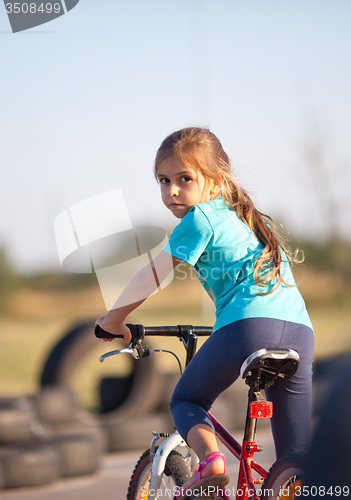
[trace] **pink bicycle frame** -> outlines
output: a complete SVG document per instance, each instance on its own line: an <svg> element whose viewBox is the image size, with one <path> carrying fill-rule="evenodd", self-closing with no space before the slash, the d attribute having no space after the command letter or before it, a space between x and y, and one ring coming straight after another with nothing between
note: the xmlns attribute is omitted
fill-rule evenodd
<svg viewBox="0 0 351 500"><path fill-rule="evenodd" d="M250 498L254 500L260 500L260 497L256 493L256 484L262 484L267 475L267 471L256 462L253 458L255 452L260 451L260 447L256 445L254 440L249 441L244 438L242 446L235 439L211 413L208 413L213 423L216 435L218 438L226 447L240 462L239 472L236 492L235 496L236 500L247 500ZM223 489L220 495L226 500L233 500L233 496L229 497ZM252 472L253 470L261 476L260 478L254 478ZM259 416L258 418L270 418L270 416Z"/></svg>

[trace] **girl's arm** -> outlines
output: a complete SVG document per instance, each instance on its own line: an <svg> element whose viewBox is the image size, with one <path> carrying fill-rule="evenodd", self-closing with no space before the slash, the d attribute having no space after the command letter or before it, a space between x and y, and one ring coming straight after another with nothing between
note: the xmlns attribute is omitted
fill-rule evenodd
<svg viewBox="0 0 351 500"><path fill-rule="evenodd" d="M125 318L134 310L138 307L158 288L163 281L178 264L182 261L163 251L161 251L151 262L135 273L117 300L113 307L106 316L101 317L96 320L97 324L106 331L115 335L123 335L124 342L130 342L131 338L131 333L124 323ZM103 339L107 341L112 339Z"/></svg>

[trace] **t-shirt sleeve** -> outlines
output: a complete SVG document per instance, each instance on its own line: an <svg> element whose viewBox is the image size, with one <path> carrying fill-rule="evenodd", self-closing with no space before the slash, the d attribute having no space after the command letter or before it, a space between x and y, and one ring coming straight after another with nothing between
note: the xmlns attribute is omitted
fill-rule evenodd
<svg viewBox="0 0 351 500"><path fill-rule="evenodd" d="M178 258L187 262L191 265L194 266L206 248L213 235L213 229L208 219L201 209L195 205L187 213L173 231L167 243L163 248L164 251Z"/></svg>

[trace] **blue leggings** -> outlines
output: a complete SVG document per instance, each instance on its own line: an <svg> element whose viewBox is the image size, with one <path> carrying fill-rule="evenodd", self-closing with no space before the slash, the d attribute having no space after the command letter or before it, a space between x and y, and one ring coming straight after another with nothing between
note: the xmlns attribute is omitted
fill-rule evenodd
<svg viewBox="0 0 351 500"><path fill-rule="evenodd" d="M174 391L170 405L173 420L176 428L185 440L188 432L194 425L204 424L214 427L207 414L217 397L233 383L240 375L240 368L244 360L255 351L262 348L291 348L298 352L302 361L295 375L289 380L279 379L266 391L267 399L273 402L273 417L271 423L277 458L290 451L307 451L309 442L312 390L312 361L314 338L312 330L305 325L268 318L251 318L234 322L212 334L198 351L185 370Z"/></svg>

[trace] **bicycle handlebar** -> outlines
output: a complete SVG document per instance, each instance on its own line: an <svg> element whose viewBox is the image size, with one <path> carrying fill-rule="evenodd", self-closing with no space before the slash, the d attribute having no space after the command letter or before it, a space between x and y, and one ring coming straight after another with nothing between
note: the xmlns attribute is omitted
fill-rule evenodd
<svg viewBox="0 0 351 500"><path fill-rule="evenodd" d="M198 336L209 336L212 332L212 327L206 326L179 325L175 326L145 326L141 325L127 324L126 326L129 328L132 334L132 340L133 344L143 339L145 335L150 336L182 337L185 330L189 331ZM114 335L104 330L98 325L95 328L95 336L100 339L107 338L123 338L123 335Z"/></svg>
<svg viewBox="0 0 351 500"><path fill-rule="evenodd" d="M150 354L151 350L149 349L142 343L145 335L154 336L160 336L177 337L182 341L187 353L186 358L186 366L195 354L198 336L208 336L213 332L213 327L203 326L182 325L172 326L148 326L128 324L126 326L129 328L132 334L132 339L127 350L125 349L116 351L112 351L100 357L100 361L102 361L107 357L127 351L132 354L135 359L140 359ZM105 331L98 325L96 325L95 330L96 337L101 339L106 338L122 338L122 335L114 335ZM170 351L166 351L175 355L181 370L180 362L176 355Z"/></svg>

